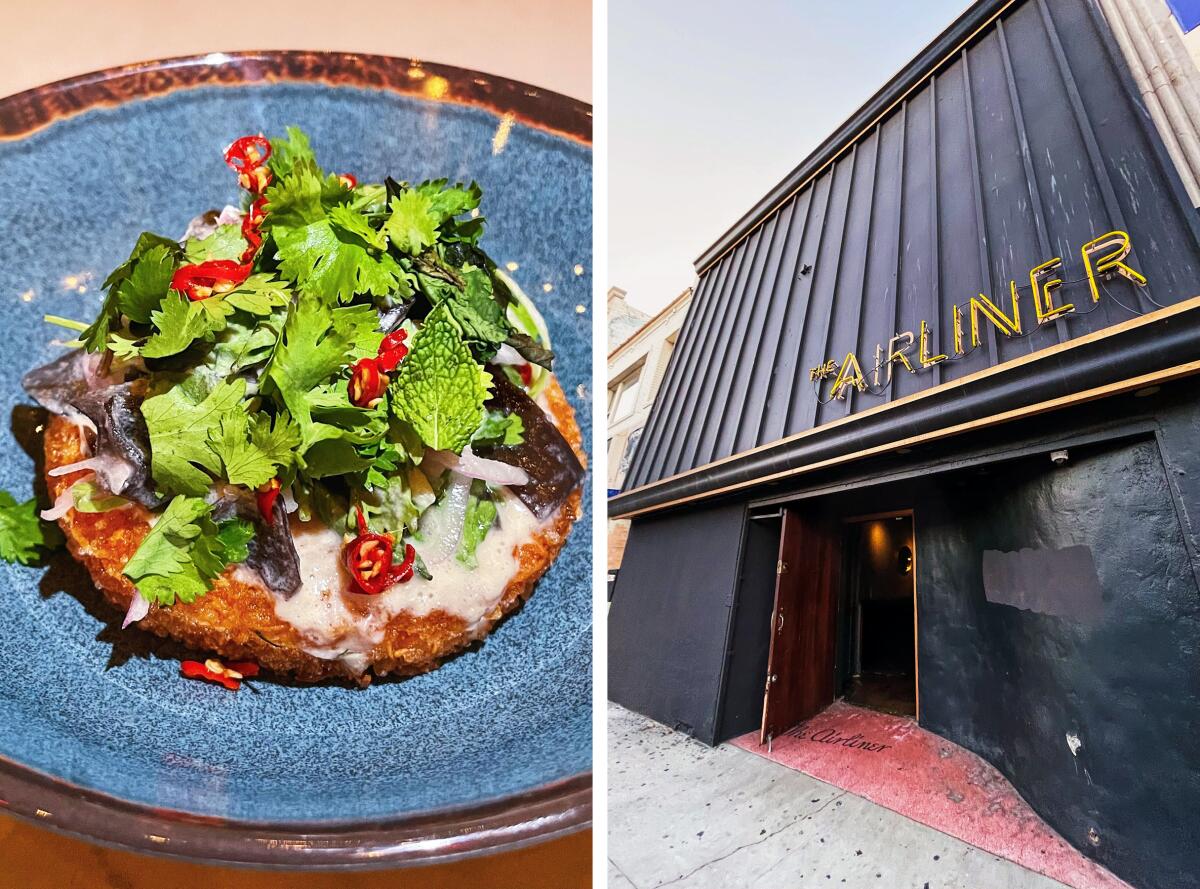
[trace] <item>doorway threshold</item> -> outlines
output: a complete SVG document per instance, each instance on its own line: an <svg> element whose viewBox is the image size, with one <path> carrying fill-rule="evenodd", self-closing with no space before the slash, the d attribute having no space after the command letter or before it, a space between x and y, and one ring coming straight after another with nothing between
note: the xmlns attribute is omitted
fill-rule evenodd
<svg viewBox="0 0 1200 889"><path fill-rule="evenodd" d="M757 731L730 740L733 745L853 793L939 831L1077 889L1131 889L1129 885L1074 848L1044 822L996 769L968 750L919 727L913 719L861 708L838 701L811 719L774 738L770 746L760 745Z"/></svg>

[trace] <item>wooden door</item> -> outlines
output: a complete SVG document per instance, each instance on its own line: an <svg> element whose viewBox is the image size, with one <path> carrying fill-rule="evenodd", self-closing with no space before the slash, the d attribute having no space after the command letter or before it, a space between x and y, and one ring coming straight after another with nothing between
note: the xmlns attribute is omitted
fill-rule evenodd
<svg viewBox="0 0 1200 889"><path fill-rule="evenodd" d="M828 706L834 699L837 591L841 558L841 537L839 527L801 510L784 509L780 541L760 743L765 743Z"/></svg>

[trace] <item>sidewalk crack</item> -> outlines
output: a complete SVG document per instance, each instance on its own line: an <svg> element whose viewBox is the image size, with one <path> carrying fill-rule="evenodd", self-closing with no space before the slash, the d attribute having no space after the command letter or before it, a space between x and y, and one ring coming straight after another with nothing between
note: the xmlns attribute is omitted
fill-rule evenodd
<svg viewBox="0 0 1200 889"><path fill-rule="evenodd" d="M659 889L686 880L703 869L727 859L743 850L766 842L779 834L801 822L810 819L838 800L847 795L848 791L841 791L814 810L798 816L779 828L753 841L739 846L727 853L698 866L677 878L657 885L654 889Z"/></svg>

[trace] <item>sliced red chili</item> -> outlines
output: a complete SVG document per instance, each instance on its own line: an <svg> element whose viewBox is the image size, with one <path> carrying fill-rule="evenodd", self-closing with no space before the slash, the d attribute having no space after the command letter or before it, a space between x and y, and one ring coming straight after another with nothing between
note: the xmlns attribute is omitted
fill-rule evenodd
<svg viewBox="0 0 1200 889"><path fill-rule="evenodd" d="M344 552L344 561L351 576L356 591L369 595L377 595L396 583L408 582L413 576L416 553L411 544L405 544L403 560L399 564L393 565L394 545L392 536L370 533L363 510L358 506L357 511L358 536L347 545Z"/></svg>
<svg viewBox="0 0 1200 889"><path fill-rule="evenodd" d="M392 582L392 572L393 546L391 538L385 535L371 534L361 534L347 545L344 557L346 565L359 592L370 595L376 595L384 591Z"/></svg>
<svg viewBox="0 0 1200 889"><path fill-rule="evenodd" d="M262 517L269 523L273 522L274 507L281 490L281 481L277 477L257 488L256 496L258 508Z"/></svg>
<svg viewBox="0 0 1200 889"><path fill-rule="evenodd" d="M405 553L403 561L398 565L393 566L392 575L392 583L403 583L408 581L412 578L414 569L416 552L414 547L410 544L405 544Z"/></svg>
<svg viewBox="0 0 1200 889"><path fill-rule="evenodd" d="M252 678L258 675L260 671L260 667L257 663L250 661L234 661L227 664L227 668L241 674L245 678Z"/></svg>
<svg viewBox="0 0 1200 889"><path fill-rule="evenodd" d="M337 176L339 181L348 188L353 189L357 186L357 178L352 174L344 173Z"/></svg>
<svg viewBox="0 0 1200 889"><path fill-rule="evenodd" d="M229 690L236 691L240 688L240 680L236 678L211 669L206 663L190 660L181 661L181 672L185 677L190 678L202 679L220 684Z"/></svg>
<svg viewBox="0 0 1200 889"><path fill-rule="evenodd" d="M183 266L174 273L171 283L172 288L185 294L190 300L197 301L231 290L245 281L252 271L252 263L240 264L231 260L211 260L200 264Z"/></svg>
<svg viewBox="0 0 1200 889"><path fill-rule="evenodd" d="M272 148L268 139L262 134L243 136L235 141L226 149L224 157L226 162L235 172L242 173L256 168L265 163L272 153Z"/></svg>
<svg viewBox="0 0 1200 889"><path fill-rule="evenodd" d="M408 347L404 344L408 333L402 329L387 335L380 344L377 361L377 365L382 372L391 373L408 354Z"/></svg>
<svg viewBox="0 0 1200 889"><path fill-rule="evenodd" d="M529 387L532 383L532 365L528 363L518 365L517 369L524 386Z"/></svg>
<svg viewBox="0 0 1200 889"><path fill-rule="evenodd" d="M375 400L383 396L389 382L388 377L382 373L376 359L364 358L354 364L348 386L350 401L355 405L361 407L370 407Z"/></svg>
<svg viewBox="0 0 1200 889"><path fill-rule="evenodd" d="M238 181L239 186L255 194L261 194L271 183L273 175L268 167L258 166L238 174Z"/></svg>

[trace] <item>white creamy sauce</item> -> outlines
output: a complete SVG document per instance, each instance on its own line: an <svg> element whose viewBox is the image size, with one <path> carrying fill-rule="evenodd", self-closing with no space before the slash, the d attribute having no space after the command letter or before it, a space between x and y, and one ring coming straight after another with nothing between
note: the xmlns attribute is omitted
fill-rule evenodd
<svg viewBox="0 0 1200 889"><path fill-rule="evenodd" d="M365 654L382 641L389 621L403 611L421 617L439 609L464 620L473 631L498 604L519 563L513 551L540 528L537 518L506 490L497 495L498 521L475 551L479 566L470 570L451 554L438 561L431 561L418 543L433 579L428 581L416 574L408 582L396 584L379 595L369 596L351 591L350 577L342 562L343 537L317 521L305 523L293 517L291 527L300 565L302 588L288 599L276 594L274 604L276 615L296 629L306 642L302 649L316 657L327 659L340 658L359 673L368 666ZM352 602L358 611L365 604L366 615L359 615L349 607Z"/></svg>

